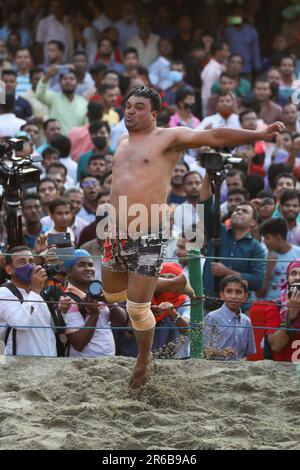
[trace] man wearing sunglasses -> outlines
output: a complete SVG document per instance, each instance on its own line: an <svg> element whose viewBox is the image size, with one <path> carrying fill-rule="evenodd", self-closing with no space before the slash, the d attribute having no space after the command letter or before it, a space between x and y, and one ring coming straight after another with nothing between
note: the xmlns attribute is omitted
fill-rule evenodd
<svg viewBox="0 0 300 470"><path fill-rule="evenodd" d="M94 176L86 175L81 179L80 183L80 187L82 188L84 195L83 204L78 216L84 220L89 224L93 222L96 216L97 202L97 197L100 191L101 187L99 182Z"/></svg>

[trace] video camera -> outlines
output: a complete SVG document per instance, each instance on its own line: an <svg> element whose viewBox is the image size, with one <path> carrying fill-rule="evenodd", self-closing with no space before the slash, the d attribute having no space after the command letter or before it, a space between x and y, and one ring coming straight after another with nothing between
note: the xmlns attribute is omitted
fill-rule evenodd
<svg viewBox="0 0 300 470"><path fill-rule="evenodd" d="M233 166L241 168L242 163L244 159L239 157L234 157L231 153L212 151L203 151L205 152L200 152L197 158L200 162L201 166L207 170L207 172L211 173L222 172L227 168L231 168Z"/></svg>
<svg viewBox="0 0 300 470"><path fill-rule="evenodd" d="M17 156L15 152L21 152L23 149L24 141L20 139L12 138L3 143L0 143L0 184L6 188L9 185L13 185L15 189L26 189L35 187L39 184L40 178L40 170L31 165L42 161L42 158L39 154L35 155Z"/></svg>

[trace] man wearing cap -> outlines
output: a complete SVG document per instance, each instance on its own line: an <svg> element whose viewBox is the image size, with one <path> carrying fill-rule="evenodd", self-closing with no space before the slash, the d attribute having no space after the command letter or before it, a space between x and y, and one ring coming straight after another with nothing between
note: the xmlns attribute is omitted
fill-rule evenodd
<svg viewBox="0 0 300 470"><path fill-rule="evenodd" d="M70 345L69 352L70 356L86 357L115 356L115 347L114 338L110 326L111 314L110 310L105 303L99 301L88 297L87 292L90 282L95 279L95 272L94 263L90 255L86 250L80 249L74 251L74 257L64 261L65 270L69 273L69 282L66 293L70 292L72 296L61 298L59 305L61 312L65 313L64 318L66 325L66 335ZM88 302L90 305L84 305L84 310L76 301L76 296L83 302ZM122 309L117 307L119 313L122 315ZM81 329L79 328L90 327L87 329Z"/></svg>

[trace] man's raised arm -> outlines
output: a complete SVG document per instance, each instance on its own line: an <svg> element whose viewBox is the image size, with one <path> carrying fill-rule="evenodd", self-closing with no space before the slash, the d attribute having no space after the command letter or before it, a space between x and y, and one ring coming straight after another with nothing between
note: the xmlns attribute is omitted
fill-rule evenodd
<svg viewBox="0 0 300 470"><path fill-rule="evenodd" d="M255 131L238 129L224 128L205 130L194 130L184 127L178 127L171 130L174 134L173 146L181 150L189 148L198 148L202 146L219 147L231 147L251 143L260 140L270 140L279 132L285 129L284 123L278 121L270 125L264 131Z"/></svg>

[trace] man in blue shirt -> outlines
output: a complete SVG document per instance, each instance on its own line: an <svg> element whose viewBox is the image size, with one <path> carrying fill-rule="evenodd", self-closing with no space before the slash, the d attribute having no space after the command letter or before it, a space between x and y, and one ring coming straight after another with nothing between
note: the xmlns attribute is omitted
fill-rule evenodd
<svg viewBox="0 0 300 470"><path fill-rule="evenodd" d="M203 275L205 296L216 296L214 284L214 278L222 278L233 273L248 282L249 291L255 291L260 289L264 280L265 270L265 261L258 262L256 259L265 260L265 253L262 247L257 240L255 240L251 234L251 229L256 225L257 217L256 211L250 203L245 202L238 205L231 215L231 223L228 229L221 223L221 236L220 257L228 258L221 261L215 262L211 259L207 258L205 262ZM208 243L206 256L214 257L213 228L214 216L211 185L211 178L206 172L200 194L200 200L204 205L204 220L206 239Z"/></svg>
<svg viewBox="0 0 300 470"><path fill-rule="evenodd" d="M250 354L254 354L256 351L253 330L249 317L241 312L240 308L247 298L247 282L238 276L230 275L222 279L220 296L224 303L220 309L211 312L205 317L204 326L204 342L205 354L207 358L224 359L244 359Z"/></svg>
<svg viewBox="0 0 300 470"><path fill-rule="evenodd" d="M257 31L252 25L245 23L243 15L244 13L242 8L236 7L233 15L229 17L230 26L225 29L225 40L228 42L231 53L242 55L244 61L242 73L251 76L254 71L259 71L261 68L261 57L259 39Z"/></svg>

